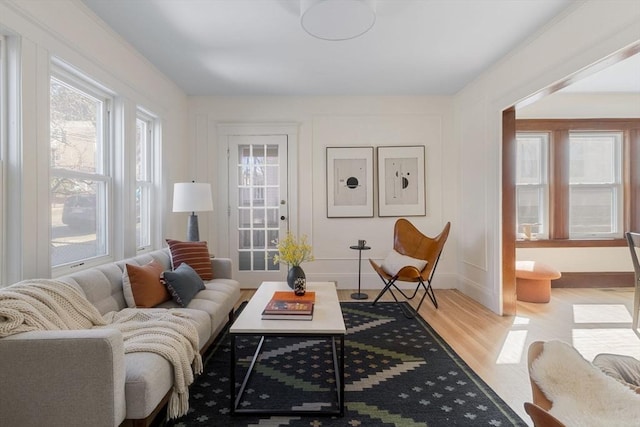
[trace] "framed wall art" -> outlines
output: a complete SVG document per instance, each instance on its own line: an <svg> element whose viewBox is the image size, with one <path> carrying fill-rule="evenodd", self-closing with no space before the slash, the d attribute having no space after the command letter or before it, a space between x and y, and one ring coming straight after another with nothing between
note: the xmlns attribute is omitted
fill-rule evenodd
<svg viewBox="0 0 640 427"><path fill-rule="evenodd" d="M373 217L373 147L327 147L326 151L327 191L327 217Z"/></svg>
<svg viewBox="0 0 640 427"><path fill-rule="evenodd" d="M378 213L379 217L398 216L417 216L426 215L425 190L425 146L386 146L377 148L378 172L378 200L379 206Z"/></svg>

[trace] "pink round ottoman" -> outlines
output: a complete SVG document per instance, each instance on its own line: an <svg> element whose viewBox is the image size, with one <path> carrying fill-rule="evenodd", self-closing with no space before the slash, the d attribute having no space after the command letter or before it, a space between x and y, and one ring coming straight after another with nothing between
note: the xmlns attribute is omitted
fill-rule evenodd
<svg viewBox="0 0 640 427"><path fill-rule="evenodd" d="M551 266L535 261L516 261L516 294L519 301L539 303L545 303L549 302L551 294L551 280L557 279L561 277L561 273Z"/></svg>

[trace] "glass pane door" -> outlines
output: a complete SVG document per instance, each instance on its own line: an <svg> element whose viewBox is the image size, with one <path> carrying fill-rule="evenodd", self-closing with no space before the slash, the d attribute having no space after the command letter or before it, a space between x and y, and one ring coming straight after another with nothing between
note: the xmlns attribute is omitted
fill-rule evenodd
<svg viewBox="0 0 640 427"><path fill-rule="evenodd" d="M273 258L277 253L276 245L280 237L286 232L288 214L287 197L287 169L286 165L287 139L286 135L271 135L235 136L230 137L229 157L230 233L230 253L234 259L234 267L238 279L245 285L257 285L266 280L283 280L281 266L273 263Z"/></svg>

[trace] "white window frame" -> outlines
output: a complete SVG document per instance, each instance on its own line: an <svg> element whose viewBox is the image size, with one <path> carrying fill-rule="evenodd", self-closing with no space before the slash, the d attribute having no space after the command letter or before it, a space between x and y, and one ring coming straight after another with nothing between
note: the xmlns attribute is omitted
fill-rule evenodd
<svg viewBox="0 0 640 427"><path fill-rule="evenodd" d="M5 261L5 238L7 230L5 220L6 195L7 193L5 186L6 181L5 176L5 164L8 131L7 126L9 121L8 116L8 60L7 41L4 35L0 33L0 113L0 145L0 284L5 282L6 278Z"/></svg>
<svg viewBox="0 0 640 427"><path fill-rule="evenodd" d="M613 157L614 159L614 176L612 182L594 183L573 183L569 182L569 232L569 239L584 239L613 238L623 238L623 228L624 200L622 172L623 167L622 154L624 136L622 131L569 131L569 144L573 136L589 136L593 135L604 136L612 136L615 140ZM571 197L572 189L590 189L611 189L611 193L613 198L612 209L612 222L611 227L612 231L607 233L591 231L585 232L571 232L571 220L572 210ZM570 168L573 163L569 158L569 162Z"/></svg>
<svg viewBox="0 0 640 427"><path fill-rule="evenodd" d="M157 136L158 120L156 116L140 107L138 107L136 113L136 133L139 121L144 122L146 127L146 136L144 142L144 155L145 171L143 179L138 179L137 172L135 178L135 193L134 198L136 206L135 210L137 216L137 200L139 188L141 195L147 195L140 198L140 217L141 231L144 228L148 234L146 243L140 244L136 234L136 248L138 253L152 250L155 239L154 233L155 229L156 216L152 208L155 204L155 200L156 196L154 191L155 185L154 181L156 176L157 166L155 161L158 141ZM136 137L136 154L138 141ZM136 219L136 228L137 226L137 217Z"/></svg>
<svg viewBox="0 0 640 427"><path fill-rule="evenodd" d="M547 132L521 131L516 133L516 139L520 136L535 137L539 137L541 142L540 153L540 169L539 173L541 178L540 182L533 184L528 183L526 184L516 182L516 235L518 239L524 239L523 227L519 222L518 207L519 193L521 189L531 189L538 190L540 195L538 216L542 222L532 226L532 231L537 239L549 239L549 215L550 207L549 196L550 192L549 187L549 160L550 134ZM516 173L516 181L518 175ZM519 161L515 163L518 165Z"/></svg>
<svg viewBox="0 0 640 427"><path fill-rule="evenodd" d="M101 183L104 193L97 197L98 211L104 212L104 219L96 211L96 220L101 220L100 224L96 223L96 239L101 240L100 244L102 253L94 257L76 260L64 264L54 265L50 260L52 277L68 274L77 269L83 269L113 261L113 190L114 186L112 161L114 148L112 108L114 104L114 97L112 93L93 81L89 77L69 68L58 65L57 61L53 61L51 65L50 82L54 79L76 90L81 91L87 95L101 101L103 105L102 113L101 134L102 142L95 173L89 173L49 167L50 179L55 175L71 178L90 180Z"/></svg>

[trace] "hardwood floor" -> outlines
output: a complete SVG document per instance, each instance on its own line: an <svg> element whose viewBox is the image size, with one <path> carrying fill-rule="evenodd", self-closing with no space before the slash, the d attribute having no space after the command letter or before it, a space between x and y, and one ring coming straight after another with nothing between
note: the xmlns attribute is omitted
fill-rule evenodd
<svg viewBox="0 0 640 427"><path fill-rule="evenodd" d="M530 425L531 421L523 408L524 401L532 401L527 368L527 349L532 341L557 339L573 344L587 360L592 360L598 353L613 353L629 355L640 359L640 337L630 328L633 296L633 288L597 288L593 289L553 288L551 301L546 304L517 302L517 316L498 316L469 297L456 290L435 290L440 308L436 309L427 299L421 307L420 314L449 344L478 375ZM350 297L353 290L338 290L340 301L353 301ZM254 290L243 290L241 301L248 300ZM376 296L375 290L363 290L372 298Z"/></svg>

